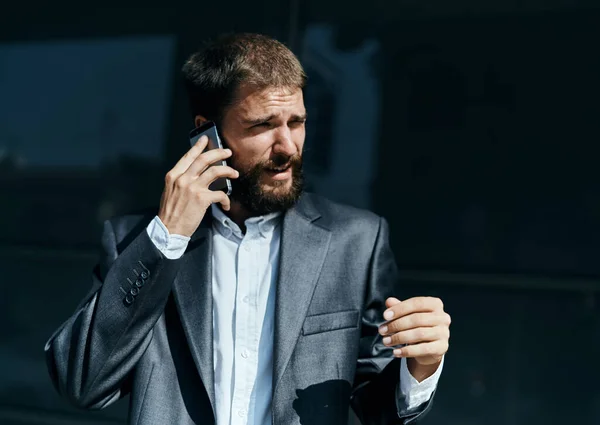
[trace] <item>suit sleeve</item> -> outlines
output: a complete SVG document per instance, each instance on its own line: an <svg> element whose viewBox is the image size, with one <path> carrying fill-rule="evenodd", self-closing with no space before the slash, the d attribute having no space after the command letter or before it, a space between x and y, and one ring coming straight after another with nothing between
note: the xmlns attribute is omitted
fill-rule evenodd
<svg viewBox="0 0 600 425"><path fill-rule="evenodd" d="M381 218L377 237L370 265L369 278L365 296L365 304L362 319L360 347L353 391L351 398L352 407L363 425L399 424L404 425L413 424L425 414L431 407L433 396L416 411L408 414L398 409L397 398L399 385L401 360L393 357L393 349L384 345L377 329L384 322L385 300L389 297L401 294L398 282L398 271L394 256L389 245L389 232L387 222Z"/></svg>
<svg viewBox="0 0 600 425"><path fill-rule="evenodd" d="M146 231L139 233L119 255L116 238L111 223L106 221L102 239L103 259L94 270L92 288L75 312L50 338L45 347L46 359L50 376L58 392L76 406L89 409L100 409L112 403L127 393L133 369L151 341L153 328L163 311L176 275L178 262L166 259L151 241Z"/></svg>

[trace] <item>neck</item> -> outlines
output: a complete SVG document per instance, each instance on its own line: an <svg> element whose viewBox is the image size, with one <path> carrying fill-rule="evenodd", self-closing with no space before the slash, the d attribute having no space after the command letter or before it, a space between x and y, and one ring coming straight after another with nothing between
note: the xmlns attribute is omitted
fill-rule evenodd
<svg viewBox="0 0 600 425"><path fill-rule="evenodd" d="M238 225L239 228L245 233L246 230L245 225L245 221L252 216L248 210L242 206L239 202L231 201L230 207L230 211L224 211L225 214Z"/></svg>

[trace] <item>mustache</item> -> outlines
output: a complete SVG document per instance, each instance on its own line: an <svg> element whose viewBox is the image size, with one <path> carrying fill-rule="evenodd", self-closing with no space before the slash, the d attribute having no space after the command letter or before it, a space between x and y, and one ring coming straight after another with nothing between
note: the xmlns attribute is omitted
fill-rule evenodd
<svg viewBox="0 0 600 425"><path fill-rule="evenodd" d="M265 168L280 168L285 166L287 169L289 166L294 167L299 167L302 163L302 158L300 154L296 154L292 156L278 155L269 160L263 162L262 167Z"/></svg>

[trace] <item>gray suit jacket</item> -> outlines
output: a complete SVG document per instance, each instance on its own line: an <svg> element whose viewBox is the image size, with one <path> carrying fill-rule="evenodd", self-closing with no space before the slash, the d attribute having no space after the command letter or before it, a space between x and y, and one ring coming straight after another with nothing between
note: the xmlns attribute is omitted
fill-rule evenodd
<svg viewBox="0 0 600 425"><path fill-rule="evenodd" d="M106 223L103 238L104 258L94 271L92 289L72 316L55 332L46 345L49 373L58 391L78 407L101 409L129 393L130 397L129 424L214 424L214 390L211 277L211 226L209 213L195 233L183 258L169 261L155 247L144 229L155 214L114 218ZM274 346L273 420L275 424L345 425L350 404L363 424L409 424L429 409L431 401L417 414L400 418L395 401L395 391L399 378L399 362L382 343L377 331L387 296L403 296L397 284L397 269L388 242L388 230L385 220L371 213L336 204L311 194L304 194L298 204L284 215L279 274L277 283Z"/></svg>

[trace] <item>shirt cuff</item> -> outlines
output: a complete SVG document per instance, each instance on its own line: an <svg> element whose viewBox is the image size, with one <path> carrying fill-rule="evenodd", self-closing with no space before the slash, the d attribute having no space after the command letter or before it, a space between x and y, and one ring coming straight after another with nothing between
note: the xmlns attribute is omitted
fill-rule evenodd
<svg viewBox="0 0 600 425"><path fill-rule="evenodd" d="M421 405L429 400L436 389L442 370L444 362L444 357L434 374L420 382L415 379L408 370L407 362L406 358L402 358L400 369L400 383L398 386L397 396L399 413L406 414L414 413Z"/></svg>
<svg viewBox="0 0 600 425"><path fill-rule="evenodd" d="M167 258L173 260L180 258L184 253L190 240L190 237L174 234L171 235L166 227L157 215L149 224L146 229L149 237L159 251Z"/></svg>

